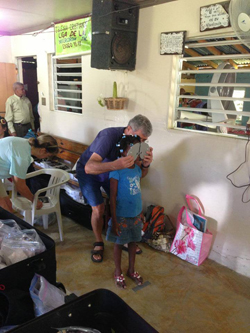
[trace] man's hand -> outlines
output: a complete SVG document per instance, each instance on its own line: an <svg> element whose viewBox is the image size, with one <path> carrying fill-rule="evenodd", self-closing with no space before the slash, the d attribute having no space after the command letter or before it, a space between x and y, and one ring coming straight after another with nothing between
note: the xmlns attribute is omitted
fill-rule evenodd
<svg viewBox="0 0 250 333"><path fill-rule="evenodd" d="M16 132L12 132L11 135L12 136L17 136Z"/></svg>
<svg viewBox="0 0 250 333"><path fill-rule="evenodd" d="M118 170L128 168L134 165L134 160L133 156L129 155L131 156L122 157L115 161L115 170Z"/></svg>
<svg viewBox="0 0 250 333"><path fill-rule="evenodd" d="M154 148L150 147L150 151L147 151L147 154L144 158L142 162L143 166L146 167L150 165L152 163L153 159L153 149Z"/></svg>
<svg viewBox="0 0 250 333"><path fill-rule="evenodd" d="M93 153L91 157L85 166L85 170L86 174L91 174L95 175L100 174L106 172L110 172L110 171L122 169L131 167L134 163L134 160L132 156L126 156L111 162L106 162L102 163L102 159L103 160L101 156L95 153Z"/></svg>

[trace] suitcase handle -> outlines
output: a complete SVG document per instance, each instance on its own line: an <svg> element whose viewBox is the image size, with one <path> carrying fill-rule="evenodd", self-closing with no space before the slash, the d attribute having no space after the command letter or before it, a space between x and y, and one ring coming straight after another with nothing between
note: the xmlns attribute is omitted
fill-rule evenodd
<svg viewBox="0 0 250 333"><path fill-rule="evenodd" d="M34 272L38 272L43 271L46 267L46 265L42 258L40 259L36 259L31 261L26 265L29 267L32 269L33 269Z"/></svg>

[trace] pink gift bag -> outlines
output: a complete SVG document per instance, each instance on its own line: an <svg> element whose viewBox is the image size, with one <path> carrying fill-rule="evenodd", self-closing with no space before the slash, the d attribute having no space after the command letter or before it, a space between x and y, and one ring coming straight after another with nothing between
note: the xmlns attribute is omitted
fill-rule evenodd
<svg viewBox="0 0 250 333"><path fill-rule="evenodd" d="M202 214L201 208L199 203L196 198L195 198L187 194L186 198L188 205L189 209L183 205L178 215L177 220L176 232L175 237L170 249L170 253L171 253L186 261L198 266L206 259L209 253L211 247L213 236L211 232L206 228L206 218Z"/></svg>

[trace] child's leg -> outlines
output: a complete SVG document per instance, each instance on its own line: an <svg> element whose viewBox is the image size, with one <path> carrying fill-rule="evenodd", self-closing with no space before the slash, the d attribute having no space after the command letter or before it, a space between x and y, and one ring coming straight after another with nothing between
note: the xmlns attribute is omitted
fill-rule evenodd
<svg viewBox="0 0 250 333"><path fill-rule="evenodd" d="M143 284L143 278L138 274L140 273L136 272L134 266L135 266L136 248L136 243L134 242L132 242L128 244L129 260L129 267L127 272L127 276L131 278L136 284L141 285Z"/></svg>
<svg viewBox="0 0 250 333"><path fill-rule="evenodd" d="M116 286L122 289L125 289L126 287L125 279L122 273L121 266L121 259L122 249L122 245L114 244L114 256L115 268L115 272L114 277Z"/></svg>
<svg viewBox="0 0 250 333"><path fill-rule="evenodd" d="M122 249L122 245L114 244L114 254L115 270L115 275L117 276L121 275L122 272L121 267L121 259Z"/></svg>
<svg viewBox="0 0 250 333"><path fill-rule="evenodd" d="M136 252L136 243L134 242L130 242L132 243L128 243L129 262L129 266L128 271L130 274L134 273L135 260Z"/></svg>

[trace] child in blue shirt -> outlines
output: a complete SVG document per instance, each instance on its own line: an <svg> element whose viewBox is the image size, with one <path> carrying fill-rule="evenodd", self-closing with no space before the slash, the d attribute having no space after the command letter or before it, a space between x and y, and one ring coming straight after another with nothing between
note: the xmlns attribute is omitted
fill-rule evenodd
<svg viewBox="0 0 250 333"><path fill-rule="evenodd" d="M108 224L107 236L106 237L108 241L114 242L114 250L115 272L114 277L115 283L119 288L124 289L126 288L125 278L122 273L121 266L121 260L122 248L124 244L128 244L129 264L127 276L140 285L143 283L143 279L134 269L136 253L136 243L141 240L142 221L141 217L142 207L140 180L142 176L141 168L136 164L135 164L129 168L113 171L111 171L109 176L110 180L110 200L111 218ZM127 156L130 147L136 143L140 143L140 139L138 136L124 135L119 144L120 156Z"/></svg>

